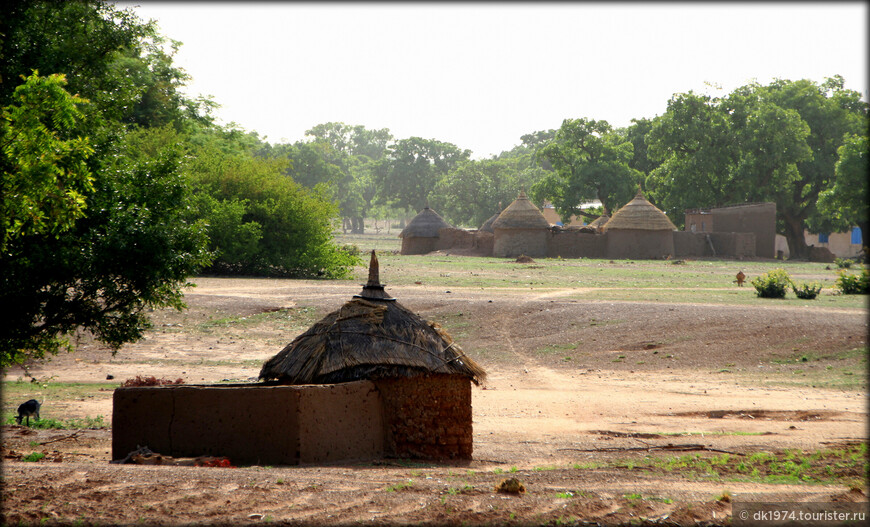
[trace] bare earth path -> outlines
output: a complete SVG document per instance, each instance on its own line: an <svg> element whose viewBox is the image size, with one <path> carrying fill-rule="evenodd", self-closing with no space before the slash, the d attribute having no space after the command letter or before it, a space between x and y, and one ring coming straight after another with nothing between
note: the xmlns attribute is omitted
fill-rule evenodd
<svg viewBox="0 0 870 527"><path fill-rule="evenodd" d="M608 461L691 454L715 455L709 451L663 452L624 449L692 443L737 454L795 449L809 451L867 441L867 387L839 384L867 374L852 350L867 346L867 310L579 301L576 289L540 292L521 289L441 288L419 285L387 288L405 306L444 325L489 374L486 383L473 389L475 461L461 465L438 465L397 460L336 466L208 468L109 465L111 430L90 430L68 439L74 431L3 426L3 523L74 523L241 524L267 522L295 524L374 524L549 523L579 518L604 524L628 523L633 520L726 523L734 500L793 501L866 501L866 486L779 484L664 473L612 466ZM189 312L155 312L155 328L144 341L125 347L115 357L95 343L82 341L81 350L30 370L36 378L70 382L118 382L139 375L184 379L188 383L252 380L263 363L314 321L357 293L356 283L252 279L199 278L187 297ZM45 402L44 417L111 416L111 390L80 398ZM493 486L508 475L519 477L528 491L520 496L494 493ZM10 454L43 450L49 454L42 462L29 464ZM23 376L20 369L7 372L7 382ZM727 491L732 502L717 500Z"/></svg>

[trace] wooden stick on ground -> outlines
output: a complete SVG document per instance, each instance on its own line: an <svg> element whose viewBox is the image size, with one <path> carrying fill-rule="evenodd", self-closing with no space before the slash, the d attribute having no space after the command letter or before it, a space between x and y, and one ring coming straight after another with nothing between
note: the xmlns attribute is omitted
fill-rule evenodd
<svg viewBox="0 0 870 527"><path fill-rule="evenodd" d="M46 445L51 443L56 442L62 441L68 439L72 439L77 438L77 436L83 431L80 429L70 435L55 439L39 443L41 445Z"/></svg>

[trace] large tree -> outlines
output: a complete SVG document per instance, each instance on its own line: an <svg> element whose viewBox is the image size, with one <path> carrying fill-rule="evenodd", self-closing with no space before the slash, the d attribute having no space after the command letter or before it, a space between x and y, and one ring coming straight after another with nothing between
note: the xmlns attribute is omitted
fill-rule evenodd
<svg viewBox="0 0 870 527"><path fill-rule="evenodd" d="M382 170L375 171L374 175L380 202L404 209L408 212L421 210L429 204L429 196L439 179L471 156L471 152L449 143L415 137L395 141L389 148L388 161Z"/></svg>
<svg viewBox="0 0 870 527"><path fill-rule="evenodd" d="M83 328L114 348L140 337L148 326L147 310L159 306L181 307L181 291L187 276L208 262L204 226L188 218L189 187L181 169L183 151L171 147L145 158L134 153L131 128L165 124L181 126L190 121L207 122L196 110L197 101L187 101L176 91L185 75L171 66L171 55L159 51L162 40L151 24L143 23L131 13L97 1L61 2L13 2L0 19L0 106L3 110L0 208L3 212L3 249L0 260L0 367L57 352L68 344L65 335Z"/></svg>
<svg viewBox="0 0 870 527"><path fill-rule="evenodd" d="M579 206L585 201L600 199L605 213L610 214L632 198L642 177L642 173L628 166L633 157L633 145L624 134L616 133L606 121L581 118L564 120L561 127L556 132L554 138L537 151L537 155L551 164L554 170L533 188L533 195L550 200L562 218L584 213Z"/></svg>
<svg viewBox="0 0 870 527"><path fill-rule="evenodd" d="M834 184L836 152L845 134L866 129L867 105L859 100L859 94L842 88L842 78L836 77L818 85L808 80L796 81L778 80L765 87L755 83L739 88L722 98L690 93L673 95L665 114L655 119L647 138L650 158L661 163L647 178L648 193L679 223L685 209L697 207L713 207L746 202L772 201L777 205L778 230L786 236L792 258L803 258L807 253L804 232L810 220L819 214L817 203L822 192Z"/></svg>
<svg viewBox="0 0 870 527"><path fill-rule="evenodd" d="M870 244L868 240L870 225L868 221L868 177L870 173L870 160L868 160L868 135L852 135L845 139L844 143L838 150L838 158L835 168L835 183L821 193L818 205L820 216L824 221L816 230L845 230L856 224L861 230L862 238L862 246L866 252Z"/></svg>

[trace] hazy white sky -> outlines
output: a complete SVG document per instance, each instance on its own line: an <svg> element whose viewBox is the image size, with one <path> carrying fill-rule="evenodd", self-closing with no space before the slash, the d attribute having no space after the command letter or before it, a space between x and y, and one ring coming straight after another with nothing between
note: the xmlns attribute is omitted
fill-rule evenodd
<svg viewBox="0 0 870 527"><path fill-rule="evenodd" d="M372 129L388 127L396 139L417 136L449 142L473 151L473 158L488 157L519 144L524 133L559 127L563 119L584 117L607 121L614 126L629 126L631 118L650 118L663 113L672 94L690 91L723 95L753 80L765 84L776 78L821 80L839 73L867 101L867 2L685 3L423 3L161 2L118 2L121 7L132 5L142 19L156 19L163 34L183 43L175 62L192 76L189 93L211 95L222 106L217 114L223 122L235 122L275 143L303 140L305 131L320 123L339 121ZM722 86L720 91L706 86L706 81Z"/></svg>

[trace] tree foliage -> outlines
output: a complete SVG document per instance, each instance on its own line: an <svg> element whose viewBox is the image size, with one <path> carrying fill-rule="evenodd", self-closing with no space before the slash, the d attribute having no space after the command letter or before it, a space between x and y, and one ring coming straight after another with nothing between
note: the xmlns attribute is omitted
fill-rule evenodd
<svg viewBox="0 0 870 527"><path fill-rule="evenodd" d="M838 157L835 167L835 179L833 184L821 192L818 205L821 215L841 230L849 228L854 224L861 228L862 236L862 247L870 246L868 239L868 209L868 175L870 175L870 161L868 161L868 136L853 135L847 137L838 151Z"/></svg>
<svg viewBox="0 0 870 527"><path fill-rule="evenodd" d="M47 234L57 235L70 229L76 220L84 216L87 195L93 191L93 179L86 161L94 151L88 139L76 133L82 116L77 106L85 102L82 98L70 95L64 88L66 82L63 76L58 74L43 78L34 73L14 90L11 105L2 108L0 115L0 176L0 252L5 249L9 241L22 236Z"/></svg>
<svg viewBox="0 0 870 527"><path fill-rule="evenodd" d="M616 133L607 122L582 118L564 120L552 140L538 150L539 158L548 160L554 170L533 188L533 195L550 200L561 217L565 218L582 213L579 207L585 201L600 200L606 213L610 214L633 197L643 174L629 166L633 158L633 145L624 134Z"/></svg>
<svg viewBox="0 0 870 527"><path fill-rule="evenodd" d="M529 149L518 147L493 159L464 161L446 174L437 182L430 196L431 205L451 223L455 225L478 227L493 215L499 212L515 199L519 190L528 189L544 177L544 170L537 166Z"/></svg>
<svg viewBox="0 0 870 527"><path fill-rule="evenodd" d="M860 101L858 93L843 88L842 78L834 77L819 85L807 80L796 81L778 80L765 87L755 83L738 88L722 99L690 93L673 95L665 114L655 119L646 139L649 157L661 164L650 173L646 181L650 196L679 223L685 208L712 207L736 203L770 201L777 204L778 230L786 235L792 256L798 258L806 255L804 230L813 219L819 219L818 201L822 192L834 184L836 152L846 134L866 130L867 104Z"/></svg>
<svg viewBox="0 0 870 527"><path fill-rule="evenodd" d="M305 190L283 173L287 161L267 160L268 146L254 133L213 125L209 113L214 105L206 98L189 99L180 90L188 76L171 63L178 42L167 43L151 22L142 22L131 12L94 0L63 2L46 0L13 3L0 19L0 148L2 249L0 257L0 367L42 358L68 346L67 335L84 329L115 349L141 337L149 325L147 310L157 307L183 308L182 291L190 275L210 265L216 253L219 263L264 272L311 276L342 276L355 261L332 243L331 230L336 211L326 192ZM212 169L194 178L194 161Z"/></svg>
<svg viewBox="0 0 870 527"><path fill-rule="evenodd" d="M379 192L379 198L382 203L404 209L409 212L418 211L429 205L430 194L440 178L469 158L471 153L452 144L431 139L427 140L419 137L412 137L394 142L388 149L388 160L373 173Z"/></svg>

